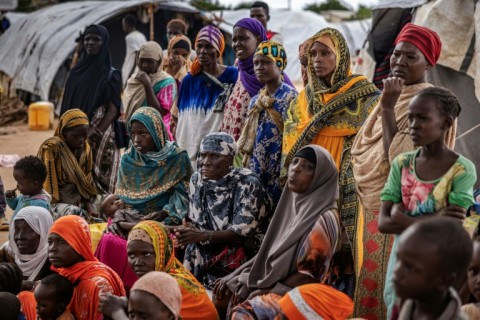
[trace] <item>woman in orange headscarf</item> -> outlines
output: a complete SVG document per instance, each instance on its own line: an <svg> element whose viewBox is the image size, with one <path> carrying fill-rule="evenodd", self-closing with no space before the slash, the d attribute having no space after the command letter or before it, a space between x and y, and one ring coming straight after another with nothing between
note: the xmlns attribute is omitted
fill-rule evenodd
<svg viewBox="0 0 480 320"><path fill-rule="evenodd" d="M75 284L74 294L69 307L76 320L99 320L103 317L98 308L100 295L111 294L119 296L125 296L125 291L121 280L117 274L107 266L97 260L92 253L92 249L90 231L88 223L82 217L70 215L60 218L53 224L48 237L48 242L49 258L52 265L52 270L65 277Z"/></svg>

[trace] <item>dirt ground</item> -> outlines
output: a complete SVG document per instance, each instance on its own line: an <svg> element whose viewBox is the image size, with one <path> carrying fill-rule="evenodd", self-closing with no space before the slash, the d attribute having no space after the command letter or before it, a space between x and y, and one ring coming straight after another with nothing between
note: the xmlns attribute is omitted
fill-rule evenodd
<svg viewBox="0 0 480 320"><path fill-rule="evenodd" d="M25 121L25 124L17 124L8 126L0 127L0 154L17 154L21 157L29 155L36 155L39 147L44 140L54 135L54 130L42 131L30 131ZM2 179L4 184L5 190L13 189L16 187L16 183L13 177L13 168L0 167L0 176ZM2 231L0 234L0 243L2 243L8 239L8 232ZM6 217L10 219L12 212L8 207ZM56 122L53 127L56 128Z"/></svg>

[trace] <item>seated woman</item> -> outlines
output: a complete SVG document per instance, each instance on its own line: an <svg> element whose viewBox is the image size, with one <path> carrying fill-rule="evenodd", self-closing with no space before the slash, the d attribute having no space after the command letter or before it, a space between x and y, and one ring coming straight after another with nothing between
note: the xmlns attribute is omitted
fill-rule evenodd
<svg viewBox="0 0 480 320"><path fill-rule="evenodd" d="M160 271L165 272L172 276L177 282L182 296L181 302L180 317L184 320L191 320L195 319L204 320L214 320L219 318L214 306L204 288L189 271L185 269L179 260L175 258L173 242L169 236L168 231L161 223L153 221L142 221L135 226L131 231L128 237L128 243L127 247L129 264L141 281L145 275L145 278L151 276L151 271ZM115 304L120 298L108 297L109 304ZM137 281L131 290L133 291L136 286ZM108 304L104 302L103 305Z"/></svg>
<svg viewBox="0 0 480 320"><path fill-rule="evenodd" d="M97 216L96 211L92 204L92 200L96 196L98 192L93 181L93 157L87 137L89 122L87 115L82 111L78 109L72 109L65 112L60 119L58 126L53 137L49 138L43 142L39 149L37 156L43 161L47 169L47 177L44 184L44 189L52 196L51 205L54 220L62 216L71 214L80 215L84 217L88 215Z"/></svg>
<svg viewBox="0 0 480 320"><path fill-rule="evenodd" d="M259 246L259 237L262 232L259 227L259 222L266 214L267 195L258 177L248 169L233 169L233 158L236 152L236 144L230 135L223 133L211 133L203 139L200 146L198 163L199 169L193 174L190 185L190 205L189 218L191 222L175 229L177 246L186 248L184 265L206 288L213 289L214 281L219 277L223 277L236 269L250 257L254 255Z"/></svg>
<svg viewBox="0 0 480 320"><path fill-rule="evenodd" d="M187 153L178 147L175 142L168 141L161 114L156 110L150 107L141 107L132 115L127 128L133 144L122 157L117 181L116 194L126 206L139 211L145 219L154 220L170 225L178 225L187 214L188 208L188 185L192 170ZM126 241L122 234L128 234L128 230L123 230L119 224L114 222L103 236L99 243L95 254L98 259L112 268L120 275L128 290L137 278L127 266Z"/></svg>
<svg viewBox="0 0 480 320"><path fill-rule="evenodd" d="M246 314L255 315L255 307L266 303L275 304L290 289L304 284L325 282L328 275L331 260L340 241L340 225L337 208L338 192L338 173L331 155L322 147L315 145L308 145L297 152L289 167L287 183L259 251L257 255L235 272L217 281L214 292L214 301L220 314L225 314L228 300L233 307L236 303L244 301L233 310L232 316L240 318Z"/></svg>
<svg viewBox="0 0 480 320"><path fill-rule="evenodd" d="M159 44L153 41L149 41L141 46L138 52L137 66L139 71L128 79L125 89L122 96L122 103L125 110L125 119L128 122L135 111L142 106L149 106L155 109L161 113L163 122L168 133L168 139L173 141L173 136L170 129L170 122L171 116L170 111L177 95L177 87L174 78L161 69L162 63L162 49Z"/></svg>
<svg viewBox="0 0 480 320"><path fill-rule="evenodd" d="M53 265L52 270L69 279L75 286L73 297L69 306L71 312L76 320L83 320L102 319L102 315L98 309L100 296L111 294L118 296L125 296L125 291L121 280L115 272L107 266L100 262L93 256L91 238L88 223L80 217L76 216L66 216L57 220L53 225L48 236L48 253L50 261Z"/></svg>
<svg viewBox="0 0 480 320"><path fill-rule="evenodd" d="M12 251L16 263L22 271L24 280L22 286L22 290L30 290L34 287L34 282L41 279L51 273L50 268L51 265L48 259L48 247L47 238L49 230L53 224L53 220L49 211L41 207L29 206L21 209L15 217L12 222L9 233L9 245Z"/></svg>

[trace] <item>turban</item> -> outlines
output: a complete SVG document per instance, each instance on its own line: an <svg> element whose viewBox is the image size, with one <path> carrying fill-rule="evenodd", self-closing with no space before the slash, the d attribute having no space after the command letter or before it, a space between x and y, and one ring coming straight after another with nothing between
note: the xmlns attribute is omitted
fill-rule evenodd
<svg viewBox="0 0 480 320"><path fill-rule="evenodd" d="M278 302L283 314L289 319L303 320L312 319L322 319L343 320L348 318L353 312L353 301L345 294L327 285L321 284L310 284L297 287L290 291L282 298Z"/></svg>
<svg viewBox="0 0 480 320"><path fill-rule="evenodd" d="M395 45L401 42L407 42L412 44L418 48L423 54L428 62L433 66L436 64L440 55L441 51L442 44L440 39L437 33L425 27L419 26L412 23L406 24L397 37L395 41Z"/></svg>
<svg viewBox="0 0 480 320"><path fill-rule="evenodd" d="M198 42L202 40L206 41L212 45L216 49L220 56L222 56L225 46L225 42L224 37L221 31L217 28L211 25L207 25L198 32L195 42L195 47ZM197 58L196 57L192 65L191 70L192 75L198 74L201 70L201 67Z"/></svg>
<svg viewBox="0 0 480 320"><path fill-rule="evenodd" d="M284 47L280 44L274 41L265 41L260 43L256 50L255 55L262 54L268 58L274 61L278 68L283 71L287 65L287 56Z"/></svg>

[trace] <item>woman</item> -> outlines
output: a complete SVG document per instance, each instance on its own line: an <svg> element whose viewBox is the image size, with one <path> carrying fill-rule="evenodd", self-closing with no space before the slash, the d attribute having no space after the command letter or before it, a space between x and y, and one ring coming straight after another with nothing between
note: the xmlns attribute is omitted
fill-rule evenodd
<svg viewBox="0 0 480 320"><path fill-rule="evenodd" d="M76 320L91 320L102 319L102 316L98 308L100 296L110 294L121 296L125 296L125 291L122 282L116 273L107 266L100 262L93 256L90 233L88 223L80 217L76 216L66 216L57 220L53 225L48 236L48 253L49 259L53 266L52 270L65 277L75 284L74 293L69 307L72 314Z"/></svg>
<svg viewBox="0 0 480 320"><path fill-rule="evenodd" d="M190 203L189 218L192 223L175 229L177 246L181 247L186 246L184 261L185 268L193 273L200 282L209 289L213 289L214 281L219 277L223 277L237 268L257 251L259 241L266 228L259 225L260 220L265 224L267 196L259 179L249 169L233 169L233 158L236 152L236 145L232 137L224 133L211 133L203 139L200 147L198 164L199 168L192 176L190 186Z"/></svg>
<svg viewBox="0 0 480 320"><path fill-rule="evenodd" d="M202 286L189 271L184 268L180 261L175 258L173 242L169 236L166 228L160 223L153 221L143 221L135 226L129 234L127 248L130 266L135 273L140 278L152 271L162 271L171 275L178 282L182 296L182 304L180 312L181 318L185 320L195 319L208 320L214 320L218 318L215 308L205 290Z"/></svg>
<svg viewBox="0 0 480 320"><path fill-rule="evenodd" d="M285 50L282 45L272 41L264 41L258 47L253 58L255 74L258 80L265 85L258 94L254 96L250 102L248 116L238 143L239 151L243 157L242 162L243 166L249 168L260 177L273 206L277 204L282 191L279 179L280 174L284 115L291 102L297 95L296 89L285 83L283 77L283 72L287 64L287 58Z"/></svg>
<svg viewBox="0 0 480 320"><path fill-rule="evenodd" d="M137 65L139 71L127 80L127 84L122 96L122 101L126 116L127 123L135 111L142 106L149 106L155 109L161 113L163 122L168 133L168 139L173 141L173 136L170 129L171 109L177 94L177 89L175 81L171 76L161 69L162 63L162 48L155 41L149 41L141 46L138 52Z"/></svg>
<svg viewBox="0 0 480 320"><path fill-rule="evenodd" d="M169 225L179 225L187 214L188 208L188 185L192 170L187 154L173 142L167 140L167 134L160 113L151 107L141 107L133 114L127 128L133 144L122 157L116 191L116 195L128 206L138 211L143 215L143 219L149 219L159 221ZM113 223L102 237L95 253L99 260L111 267L120 275L127 289L131 287L136 278L127 267L126 241L122 234L128 234L129 230L123 230L119 224Z"/></svg>
<svg viewBox="0 0 480 320"><path fill-rule="evenodd" d="M235 308L233 315L239 318L256 315L255 305L276 304L281 297L292 288L309 283L323 283L327 278L331 259L337 248L340 237L340 224L337 210L338 188L338 173L333 160L327 150L315 145L310 145L297 152L289 168L287 183L267 232L257 255L234 273L217 281L214 292L214 302L220 310L225 309L225 300L229 299L232 306L239 302L247 300ZM234 293L234 299L229 297Z"/></svg>
<svg viewBox="0 0 480 320"><path fill-rule="evenodd" d="M193 167L195 168L196 158L201 139L210 133L218 131L223 117L224 100L228 94L229 89L237 80L238 70L234 67L228 67L218 63L218 58L222 56L225 46L224 38L220 30L210 25L201 29L195 40L195 48L198 56L193 63L190 72L183 80L180 89L177 102L178 110L178 120L176 136L179 146L187 151Z"/></svg>
<svg viewBox="0 0 480 320"><path fill-rule="evenodd" d="M408 105L412 97L421 90L431 86L426 80L426 74L435 64L439 57L441 49L441 42L437 34L430 29L409 23L402 29L395 42L395 48L390 61L393 76L384 80L384 90L380 101L360 131L352 147L352 155L354 166L354 177L356 182L364 219L363 244L359 244L359 250L364 252L363 263L357 283L355 302L355 316L359 317L368 316L372 319L384 319L386 311L382 296L385 283L385 276L392 242L390 236L379 233L377 223L381 203L380 194L387 180L390 168L390 162L401 153L415 150L414 145L408 133ZM456 127L455 123L447 132L446 143L453 149Z"/></svg>
<svg viewBox="0 0 480 320"><path fill-rule="evenodd" d="M176 81L178 87L179 87L183 79L187 74L191 67L192 63L189 58L191 51L191 43L188 37L184 35L180 34L172 37L168 44L168 48L167 50L168 54L163 63L163 70L172 76Z"/></svg>
<svg viewBox="0 0 480 320"><path fill-rule="evenodd" d="M34 287L34 282L41 279L51 273L50 268L50 263L48 260L48 249L47 238L49 230L53 223L53 220L49 211L41 207L30 206L21 209L15 217L9 232L9 244L15 259L15 263L19 266L23 273L24 280L22 286L22 290L30 290Z"/></svg>
<svg viewBox="0 0 480 320"><path fill-rule="evenodd" d="M378 102L380 91L363 76L351 74L350 65L350 55L346 41L340 32L331 28L324 28L308 40L308 84L289 108L284 130L282 164L282 183L285 178L287 169L297 151L305 145L312 143L322 146L329 151L339 172L339 188L340 218L348 237L348 242L344 248L347 252L346 257L350 256L349 247L353 242L356 235L355 230L357 224L358 208L352 169L350 150L353 140L371 111ZM346 274L345 283L353 283L353 261L357 260L356 253L352 249L353 257L347 258L351 261L342 261L345 267L342 271ZM348 294L353 297L353 285Z"/></svg>
<svg viewBox="0 0 480 320"><path fill-rule="evenodd" d="M261 42L267 40L266 31L262 24L258 20L251 18L245 18L240 20L234 25L233 34L233 47L238 61L239 77L227 102L225 108L222 124L219 131L228 133L234 137L235 141L239 139L243 126L247 116L247 111L250 100L265 86L256 77L254 71L253 59L256 49ZM285 77L286 82L293 87L289 79Z"/></svg>
<svg viewBox="0 0 480 320"><path fill-rule="evenodd" d="M55 132L54 137L46 139L40 147L37 155L45 164L47 171L47 177L44 183L44 189L52 196L51 205L54 220L64 215L73 214L80 215L87 217L83 209L91 216L97 216L97 212L93 206L92 202L98 193L93 180L93 156L87 138L89 127L89 121L87 115L79 109L72 109L65 112L61 117Z"/></svg>
<svg viewBox="0 0 480 320"><path fill-rule="evenodd" d="M121 104L120 94L122 86L121 72L112 68L110 54L108 47L109 35L107 29L100 25L89 25L83 35L83 43L86 54L84 58L71 69L66 82L62 104L61 115L71 108L78 108L85 112L89 119L88 138L91 144L94 156L93 175L94 182L101 193L112 193L115 186L120 154L115 141L115 130L114 126L120 114Z"/></svg>

